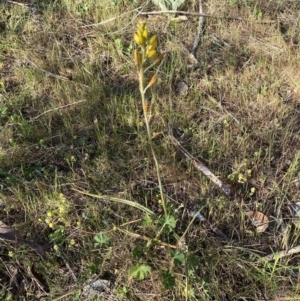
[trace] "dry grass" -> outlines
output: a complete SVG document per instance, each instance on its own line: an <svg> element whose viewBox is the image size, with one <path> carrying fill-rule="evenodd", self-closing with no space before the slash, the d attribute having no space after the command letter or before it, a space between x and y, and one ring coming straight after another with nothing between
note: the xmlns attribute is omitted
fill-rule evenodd
<svg viewBox="0 0 300 301"><path fill-rule="evenodd" d="M134 9L155 10L150 1L103 1L61 0L44 2L0 3L0 28L0 179L1 221L19 230L23 237L49 247L46 254L39 256L25 246L1 241L1 286L0 297L4 300L85 300L80 290L92 276L111 281L110 299L102 296L100 300L219 300L300 300L298 284L299 254L268 262L261 262L258 257L299 245L299 229L292 224L288 204L299 201L300 95L300 59L299 2L290 0L274 1L204 1L204 12L217 17L206 18L203 37L196 56L199 62L198 68L189 68L191 62L187 51L192 48L198 24L197 18L188 16L188 21L175 23L163 15L144 17L151 32L157 33L165 59L160 69L158 82L149 94L152 113L151 126L154 132L163 132L153 140L160 165L165 193L169 200L169 215L177 220L175 229L162 229L164 221L156 175L144 125L136 72L132 57L134 46L132 37L139 17ZM229 201L176 150L168 136L166 126L175 129L185 147L232 187L233 195ZM203 214L232 240L225 244L204 224L192 222L182 204L187 208L198 206ZM269 217L271 224L265 233L257 233L244 212L249 209L261 211ZM154 216L120 202L94 198L80 193L74 189L134 201L154 212ZM135 279L132 266L150 266L151 271L144 280ZM189 85L188 96L182 96L175 91L180 80ZM100 232L111 241L96 246L94 238ZM187 1L185 11L198 12L197 1ZM280 220L281 214L287 229L284 233ZM223 16L238 17L231 20Z"/></svg>

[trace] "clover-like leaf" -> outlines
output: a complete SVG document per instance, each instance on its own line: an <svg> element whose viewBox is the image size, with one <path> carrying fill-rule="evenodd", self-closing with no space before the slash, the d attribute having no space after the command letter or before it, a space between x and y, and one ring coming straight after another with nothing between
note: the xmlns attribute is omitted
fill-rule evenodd
<svg viewBox="0 0 300 301"><path fill-rule="evenodd" d="M99 246L99 247L103 247L108 245L110 241L110 237L108 235L104 234L101 232L99 232L94 238L94 246L95 248Z"/></svg>

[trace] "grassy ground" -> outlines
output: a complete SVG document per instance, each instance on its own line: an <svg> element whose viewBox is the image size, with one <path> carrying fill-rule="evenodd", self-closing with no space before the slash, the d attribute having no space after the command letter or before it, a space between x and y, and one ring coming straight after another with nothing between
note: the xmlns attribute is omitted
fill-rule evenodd
<svg viewBox="0 0 300 301"><path fill-rule="evenodd" d="M151 32L158 33L159 49L165 54L156 83L147 95L151 108L151 129L159 134L152 140L159 163L164 191L168 205L168 217L163 213L156 172L147 137L133 56L134 45L133 36L139 18L137 8L147 11L156 10L152 3L144 1L44 0L46 1L0 2L0 27L0 220L19 231L22 237L48 247L46 254L37 254L27 246L2 240L0 247L1 300L85 300L82 289L90 279L105 279L111 281L111 291L96 300L300 300L298 281L299 254L262 262L259 257L297 246L300 242L299 231L292 221L287 205L299 201L300 97L300 6L299 1L204 0L203 11L216 17L205 18L204 31L196 57L199 63L192 69L189 54L197 32L198 18L189 16L184 22L174 22L164 15L143 16ZM195 169L173 145L168 135L167 127L173 128L183 145L232 188L233 196L229 199L223 196L209 180ZM186 209L197 205L202 213L232 240L226 244L204 223L193 222ZM259 210L271 220L268 230L259 234L246 214L246 210ZM122 203L120 199L136 202L152 211L154 215ZM198 1L187 1L184 11L198 12ZM189 88L187 96L177 92L179 82L185 82ZM78 191L83 191L100 196L94 198Z"/></svg>

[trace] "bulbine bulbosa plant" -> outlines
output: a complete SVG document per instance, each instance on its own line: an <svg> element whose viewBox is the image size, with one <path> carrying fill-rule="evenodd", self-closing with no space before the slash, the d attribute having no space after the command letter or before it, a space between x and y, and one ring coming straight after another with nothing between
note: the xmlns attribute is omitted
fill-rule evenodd
<svg viewBox="0 0 300 301"><path fill-rule="evenodd" d="M152 141L153 135L149 124L150 118L149 108L148 103L145 97L146 91L156 82L157 72L148 81L146 78L148 71L152 70L153 67L158 65L161 61L163 56L158 52L157 47L157 36L155 35L150 36L148 30L147 26L145 22L140 21L137 25L137 30L134 36L134 40L138 47L134 51L134 62L138 70L139 86L142 101L143 111L147 132L150 147L155 164L158 180L160 191L161 202L165 215L167 215L167 209L166 202L164 197L160 173L158 161L155 152Z"/></svg>

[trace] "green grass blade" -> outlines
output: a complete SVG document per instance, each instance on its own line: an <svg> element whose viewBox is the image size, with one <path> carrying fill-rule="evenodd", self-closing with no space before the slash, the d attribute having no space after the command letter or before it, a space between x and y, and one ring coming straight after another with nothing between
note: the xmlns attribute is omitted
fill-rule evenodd
<svg viewBox="0 0 300 301"><path fill-rule="evenodd" d="M108 196L106 195L93 194L88 192L79 190L72 188L72 190L91 197L104 200L116 202L131 206L132 207L134 207L150 215L155 215L155 213L149 209L142 205L136 202L120 198Z"/></svg>

